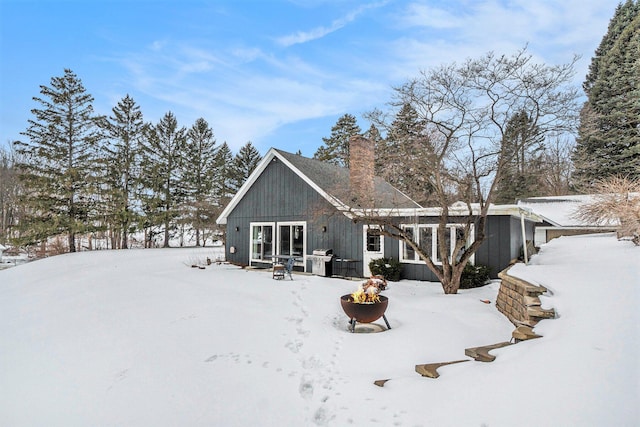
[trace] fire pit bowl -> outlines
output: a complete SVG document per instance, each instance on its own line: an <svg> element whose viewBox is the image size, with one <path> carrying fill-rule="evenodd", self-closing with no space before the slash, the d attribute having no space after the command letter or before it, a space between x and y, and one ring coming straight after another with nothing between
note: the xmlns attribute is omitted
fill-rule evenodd
<svg viewBox="0 0 640 427"><path fill-rule="evenodd" d="M351 294L341 296L341 306L351 321L356 321L362 323L371 323L383 316L388 306L388 298L384 296L380 295L379 296L380 301L373 303L355 303Z"/></svg>

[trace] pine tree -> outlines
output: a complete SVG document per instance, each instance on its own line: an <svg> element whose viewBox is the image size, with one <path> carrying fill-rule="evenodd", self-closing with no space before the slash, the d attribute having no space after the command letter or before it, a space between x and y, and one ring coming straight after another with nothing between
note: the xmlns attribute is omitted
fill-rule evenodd
<svg viewBox="0 0 640 427"><path fill-rule="evenodd" d="M128 248L128 236L130 231L134 231L133 227L137 218L135 206L137 202L137 193L141 168L141 144L145 131L145 126L140 108L130 96L126 95L112 110L113 114L107 122L106 129L110 139L110 144L105 147L105 161L106 169L105 174L106 186L108 190L108 205L105 212L110 222L113 226L114 240L118 239L112 247Z"/></svg>
<svg viewBox="0 0 640 427"><path fill-rule="evenodd" d="M17 161L15 151L10 149L6 150L0 146L0 244L7 244L12 234L13 228L21 222L19 199L20 195L23 194L22 188L19 181L16 165Z"/></svg>
<svg viewBox="0 0 640 427"><path fill-rule="evenodd" d="M214 182L214 193L217 198L217 206L220 208L226 205L228 202L235 194L232 182L233 178L233 155L231 150L225 140L216 153L215 164L216 176Z"/></svg>
<svg viewBox="0 0 640 427"><path fill-rule="evenodd" d="M516 199L536 195L542 185L540 181L542 177L541 169L543 165L543 156L544 148L538 127L526 111L520 110L511 117L506 126L502 146L504 151L505 165L502 177L498 184L496 196L496 203L515 203Z"/></svg>
<svg viewBox="0 0 640 427"><path fill-rule="evenodd" d="M603 38L592 61L584 86L588 99L583 108L577 142L573 157L576 168L575 179L581 184L587 187L594 185L598 180L613 176L626 176L632 179L640 178L640 91L639 87L640 73L640 2L629 0L618 6L610 22L607 34Z"/></svg>
<svg viewBox="0 0 640 427"><path fill-rule="evenodd" d="M431 185L423 169L428 163L427 158L430 154L429 147L424 141L429 138L425 125L412 105L405 102L397 113L389 129L384 150L378 156L385 162L380 175L401 191L408 195L421 204L426 204L432 191Z"/></svg>
<svg viewBox="0 0 640 427"><path fill-rule="evenodd" d="M331 129L331 136L328 138L323 137L324 146L320 146L314 155L314 158L323 161L345 167L349 167L349 140L351 136L359 135L362 131L358 125L355 116L346 114L339 118L337 122Z"/></svg>
<svg viewBox="0 0 640 427"><path fill-rule="evenodd" d="M239 151L234 158L232 170L232 186L234 191L238 191L256 167L263 157L260 154L250 141L246 143Z"/></svg>
<svg viewBox="0 0 640 427"><path fill-rule="evenodd" d="M187 133L186 158L183 175L186 188L185 206L188 206L188 213L185 220L189 222L195 230L196 246L200 246L201 237L204 245L206 240L205 229L211 227L215 222L215 199L213 193L217 171L216 166L217 149L213 131L205 119L199 117Z"/></svg>
<svg viewBox="0 0 640 427"><path fill-rule="evenodd" d="M64 76L51 78L51 87L40 86L41 97L32 98L42 106L32 110L34 118L29 120L29 127L23 134L29 138L29 142L19 142L16 147L22 161L19 165L20 176L25 188L25 196L22 201L28 209L29 216L20 224L25 233L23 243L32 244L60 234L66 234L68 238L68 248L71 253L76 251L75 235L93 228L95 188L94 170L100 137L98 123L100 119L93 114L93 98L85 89L80 79L70 69L64 69Z"/></svg>
<svg viewBox="0 0 640 427"><path fill-rule="evenodd" d="M369 129L364 132L363 136L374 144L375 162L375 176L382 176L385 168L385 162L384 155L386 147L386 141L382 136L378 128L373 124L371 124Z"/></svg>
<svg viewBox="0 0 640 427"><path fill-rule="evenodd" d="M170 247L170 231L180 213L179 206L184 195L183 180L182 174L187 130L183 127L179 128L177 120L172 113L168 111L157 125L149 127L145 142L143 146L143 178L145 183L144 208L146 215L146 228L152 231L153 227L162 225L164 234L163 247Z"/></svg>
<svg viewBox="0 0 640 427"><path fill-rule="evenodd" d="M602 77L603 73L600 66L600 61L607 56L622 33L637 16L640 11L640 5L637 1L631 0L626 0L625 4L619 3L612 18L609 23L607 32L603 37L599 46L595 51L595 54L589 67L589 71L583 84L584 91L588 94L596 83Z"/></svg>

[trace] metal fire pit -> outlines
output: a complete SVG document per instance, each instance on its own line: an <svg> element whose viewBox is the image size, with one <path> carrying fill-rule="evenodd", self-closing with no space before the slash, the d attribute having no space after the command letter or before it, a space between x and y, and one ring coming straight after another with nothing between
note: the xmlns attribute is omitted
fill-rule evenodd
<svg viewBox="0 0 640 427"><path fill-rule="evenodd" d="M348 294L341 297L341 305L345 313L350 318L349 327L351 333L355 331L356 322L365 323L369 323L373 322L381 317L383 318L388 329L392 329L391 328L384 314L388 305L388 298L384 296L380 295L380 301L375 303L359 303L353 302L352 295Z"/></svg>

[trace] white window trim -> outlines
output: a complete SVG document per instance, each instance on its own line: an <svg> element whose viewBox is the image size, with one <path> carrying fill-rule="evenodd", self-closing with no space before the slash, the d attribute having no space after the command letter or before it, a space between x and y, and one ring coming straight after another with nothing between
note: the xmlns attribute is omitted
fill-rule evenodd
<svg viewBox="0 0 640 427"><path fill-rule="evenodd" d="M363 225L363 247L364 251L368 252L368 230L377 230L380 232L383 228L379 225ZM376 253L384 253L384 237L381 232L379 235L380 240L379 244L381 249L377 251L370 251Z"/></svg>
<svg viewBox="0 0 640 427"><path fill-rule="evenodd" d="M414 231L414 240L417 236L417 244L420 245L420 237L419 228L430 228L432 231L432 243L431 258L435 265L442 265L442 261L437 256L438 253L437 248L438 243L437 236L437 229L439 228L439 224L401 224L400 228L411 227ZM403 258L404 250L406 246L406 241L400 241L398 258L400 263L411 264L422 264L425 262L420 259L419 255L414 252L414 259L407 259ZM450 237L450 253L452 253L456 243L455 236L455 228L461 227L464 228L466 224L456 223L447 223L445 227L449 229ZM473 243L475 239L475 231L474 224L471 224L469 237L467 241L467 247ZM475 254L473 254L468 262L475 263ZM416 228L418 229L416 233Z"/></svg>
<svg viewBox="0 0 640 427"><path fill-rule="evenodd" d="M369 224L367 225L363 225L363 236L362 240L363 244L363 275L366 277L371 276L371 272L368 264L372 260L380 257L384 257L385 243L385 237L381 232L379 235L379 244L380 246L379 251L368 251L368 230L375 230L382 231L382 226L373 224Z"/></svg>
<svg viewBox="0 0 640 427"><path fill-rule="evenodd" d="M272 245L276 245L276 236L277 230L275 222L250 222L249 235L249 265L253 265L253 263L271 263L273 260L261 259L257 259L253 258L253 228L256 226L272 226ZM278 247L276 247L271 249L273 254Z"/></svg>
<svg viewBox="0 0 640 427"><path fill-rule="evenodd" d="M280 231L280 226L302 226L303 228L304 239L303 240L303 250L302 254L303 260L302 262L299 261L294 264L297 265L306 266L307 242L307 221L283 221L276 223L276 236L275 238L276 246L275 250L277 251L276 254L280 255L280 238L281 240Z"/></svg>

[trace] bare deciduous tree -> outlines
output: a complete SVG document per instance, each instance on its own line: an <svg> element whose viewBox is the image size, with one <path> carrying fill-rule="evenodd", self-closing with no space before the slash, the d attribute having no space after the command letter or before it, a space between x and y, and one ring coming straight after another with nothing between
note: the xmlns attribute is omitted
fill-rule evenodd
<svg viewBox="0 0 640 427"><path fill-rule="evenodd" d="M578 88L570 85L577 57L567 64L552 66L536 63L524 48L511 56L488 53L476 59L470 59L459 65L454 63L421 72L419 76L394 89L394 95L391 105L397 109L409 103L418 113L424 124L423 135L417 142L421 156L414 160L420 163L405 166L413 168L419 167L427 178L433 191L434 203L439 210L439 225L437 231L437 243L441 257L441 265L432 260L432 253L423 249L412 234L401 228L393 217L396 213L371 210L353 213L359 220L383 225L383 234L402 241L412 248L441 281L445 294L457 293L464 267L486 238L485 229L489 208L495 196L496 189L512 156L526 147L514 147L512 140L507 148L505 135L509 121L517 112L525 112L530 119L528 123L541 137L573 130L577 116ZM466 218L461 227L462 234L453 249L448 248L447 225L453 215ZM381 129L389 130L389 114L374 110L367 117ZM454 200L452 194L461 202L453 213L450 207Z"/></svg>
<svg viewBox="0 0 640 427"><path fill-rule="evenodd" d="M545 151L543 155L544 163L543 175L540 178L541 189L545 195L554 196L559 196L569 194L571 190L571 178L573 170L573 164L571 158L574 145L568 138L558 137L553 137L547 140Z"/></svg>

